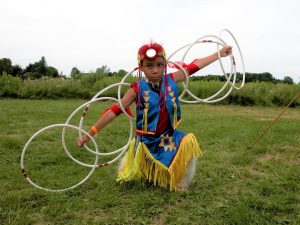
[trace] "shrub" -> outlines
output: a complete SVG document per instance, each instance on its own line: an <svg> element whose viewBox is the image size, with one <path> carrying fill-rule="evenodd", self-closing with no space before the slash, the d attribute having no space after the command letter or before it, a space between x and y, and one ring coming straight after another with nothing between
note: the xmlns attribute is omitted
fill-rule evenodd
<svg viewBox="0 0 300 225"><path fill-rule="evenodd" d="M43 77L43 78L36 80L22 80L4 73L0 78L0 97L27 98L48 98L52 99L61 98L75 98L90 99L101 90L112 84L121 82L121 76L105 76L100 73L94 73L84 74L78 79L68 79ZM221 101L215 104L235 104L249 106L255 105L264 106L286 106L291 100L300 90L300 84L270 83L272 82L252 82L247 84L240 90L233 89L229 95ZM188 88L195 96L201 99L206 99L218 93L225 83L225 81L209 80L190 80ZM102 96L117 97L117 87L115 87L102 94ZM211 100L221 98L226 95L231 86L232 85L228 84L221 93ZM124 82L131 83L136 82L136 77L130 77ZM189 100L194 100L190 95L185 94L182 99ZM300 106L300 97L292 105L292 107ZM122 88L122 95L124 95L128 87L124 86ZM183 88L182 82L179 86L180 93L182 92Z"/></svg>

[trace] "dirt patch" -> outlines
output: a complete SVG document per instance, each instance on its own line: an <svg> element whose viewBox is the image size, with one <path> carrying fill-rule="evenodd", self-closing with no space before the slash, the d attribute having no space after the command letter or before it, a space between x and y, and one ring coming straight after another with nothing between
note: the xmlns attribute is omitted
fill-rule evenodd
<svg viewBox="0 0 300 225"><path fill-rule="evenodd" d="M206 107L210 110L223 113L227 115L247 116L261 120L272 120L277 117L280 112L285 108L283 107L252 107L232 106L233 105L227 106L228 105L224 106L204 106ZM280 118L282 119L295 120L299 120L300 122L300 109L298 108L289 108L282 114Z"/></svg>
<svg viewBox="0 0 300 225"><path fill-rule="evenodd" d="M277 161L286 164L291 164L300 165L300 157L295 154L297 150L296 151L296 147L289 146L284 148L288 150L287 151L283 153L270 154L266 154L262 156L259 158L258 159L259 162L264 163L271 161Z"/></svg>

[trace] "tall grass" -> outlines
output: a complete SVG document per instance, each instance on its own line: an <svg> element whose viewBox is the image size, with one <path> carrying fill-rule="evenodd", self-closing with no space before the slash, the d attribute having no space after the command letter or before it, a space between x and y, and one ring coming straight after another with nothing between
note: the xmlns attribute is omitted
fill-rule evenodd
<svg viewBox="0 0 300 225"><path fill-rule="evenodd" d="M244 87L239 90L233 89L231 93L224 99L217 104L233 104L247 106L283 106L288 104L290 100L292 100L295 95L300 92L300 84L291 85L280 83L276 84L268 82L258 82L254 83L246 83ZM217 93L225 84L225 82L215 81L193 81L195 82L190 82L188 87L190 91L200 99L205 99ZM227 94L231 86L227 85L217 98L223 97L226 93ZM292 107L300 107L300 98L296 99L292 105ZM194 100L193 98L186 94L185 97L188 100ZM183 86L179 85L181 90L183 90ZM240 83L236 85L239 87Z"/></svg>
<svg viewBox="0 0 300 225"><path fill-rule="evenodd" d="M21 80L19 78L8 75L4 72L2 76L0 78L0 97L19 97L23 84Z"/></svg>
<svg viewBox="0 0 300 225"><path fill-rule="evenodd" d="M20 98L39 99L75 98L88 99L92 97L102 89L110 85L121 81L121 77L115 76L106 76L95 73L81 75L80 79L53 79L45 78L37 80L27 80L23 81L19 79L6 74L3 74L0 78L0 97ZM255 105L260 106L282 106L287 105L290 100L300 91L300 84L291 84L278 83L276 84L268 82L258 82L254 83L246 83L244 87L240 90L233 89L232 93L226 98L218 104L234 104L247 106L251 106ZM217 93L225 84L225 82L217 81L213 80L209 81L190 80L188 89L200 99L205 99ZM115 97L117 94L117 88L106 91L105 96ZM228 84L218 98L224 96L228 91L231 86ZM300 99L297 99L292 105L292 107L300 107ZM129 77L126 83L131 83L136 81L136 77ZM188 100L193 100L193 98L188 95L183 97ZM128 88L123 86L122 91L123 95ZM182 84L179 84L180 89L182 92Z"/></svg>

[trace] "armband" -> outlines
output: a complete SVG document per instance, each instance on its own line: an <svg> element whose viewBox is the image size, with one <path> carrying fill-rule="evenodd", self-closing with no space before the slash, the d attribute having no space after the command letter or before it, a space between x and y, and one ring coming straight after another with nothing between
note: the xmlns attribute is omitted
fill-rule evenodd
<svg viewBox="0 0 300 225"><path fill-rule="evenodd" d="M121 114L122 112L122 111L119 107L119 106L115 104L115 105L112 106L103 111L102 115L106 113L106 112L110 110L117 116ZM129 106L125 111L131 116L133 116L131 112Z"/></svg>
<svg viewBox="0 0 300 225"><path fill-rule="evenodd" d="M189 75L191 75L197 72L198 70L199 72L199 68L194 62L197 60L194 60L194 61L188 65L187 64L184 68L188 71Z"/></svg>
<svg viewBox="0 0 300 225"><path fill-rule="evenodd" d="M92 130L94 134L98 133L99 130L94 126L90 128L92 129L90 130Z"/></svg>

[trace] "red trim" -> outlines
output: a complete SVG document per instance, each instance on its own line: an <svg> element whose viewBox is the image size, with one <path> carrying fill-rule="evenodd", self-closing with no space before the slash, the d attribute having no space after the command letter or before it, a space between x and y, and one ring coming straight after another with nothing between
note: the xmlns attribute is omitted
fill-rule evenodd
<svg viewBox="0 0 300 225"><path fill-rule="evenodd" d="M155 135L156 134L155 131L144 131L136 129L136 133L138 133L140 135L145 135L146 134L151 135Z"/></svg>
<svg viewBox="0 0 300 225"><path fill-rule="evenodd" d="M105 163L97 163L97 167L101 167L108 166L110 164L107 162Z"/></svg>

